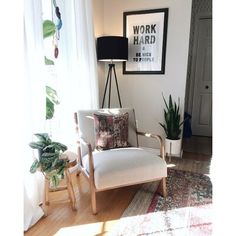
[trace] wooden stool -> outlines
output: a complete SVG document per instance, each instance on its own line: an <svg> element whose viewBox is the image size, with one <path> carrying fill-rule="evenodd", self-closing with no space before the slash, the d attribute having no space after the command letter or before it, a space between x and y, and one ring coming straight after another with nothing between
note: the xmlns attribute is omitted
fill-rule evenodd
<svg viewBox="0 0 236 236"><path fill-rule="evenodd" d="M44 212L46 217L48 213L48 209L47 209L50 202L49 201L49 192L53 192L65 190L67 189L68 193L72 208L72 210L76 210L76 200L74 191L71 177L71 173L70 169L71 169L77 165L77 156L75 153L68 151L64 152L64 153L69 161L69 162L66 167L64 172L65 174L66 185L64 186L60 186L56 188L50 188L50 181L45 176L45 187L44 204Z"/></svg>

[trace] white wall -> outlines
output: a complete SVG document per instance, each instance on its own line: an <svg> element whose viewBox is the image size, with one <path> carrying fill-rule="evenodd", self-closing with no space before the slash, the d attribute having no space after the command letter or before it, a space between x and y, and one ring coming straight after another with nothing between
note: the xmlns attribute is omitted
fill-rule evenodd
<svg viewBox="0 0 236 236"><path fill-rule="evenodd" d="M123 107L134 107L136 112L136 118L138 121L138 130L158 133L165 137L164 133L158 122L163 122L164 118L163 110L164 106L162 97L162 93L167 97L170 93L175 100L180 96L181 104L181 111L183 115L184 110L185 88L186 84L187 64L189 39L191 10L191 6L192 0L118 0L104 0L103 10L104 16L103 35L123 35L123 12L128 11L143 10L159 8L169 8L168 27L167 37L166 60L165 75L123 75L121 62L116 64L116 69L120 91L121 98ZM107 66L104 75L100 74L99 77L100 83L100 100L102 99L105 80L106 78ZM117 96L114 89L112 101L112 107L118 106ZM142 140L141 143L153 147L153 142ZM95 28L99 25L95 22ZM94 14L97 15L96 8ZM94 0L95 2L99 0Z"/></svg>
<svg viewBox="0 0 236 236"><path fill-rule="evenodd" d="M104 35L104 0L93 0L93 11L94 29L94 33L96 38ZM101 94L103 93L104 87L103 89L104 84L105 68L104 63L102 63L98 62L98 76L99 84L98 82L99 88L99 93L100 97L102 96ZM98 103L101 104L101 103L102 102Z"/></svg>

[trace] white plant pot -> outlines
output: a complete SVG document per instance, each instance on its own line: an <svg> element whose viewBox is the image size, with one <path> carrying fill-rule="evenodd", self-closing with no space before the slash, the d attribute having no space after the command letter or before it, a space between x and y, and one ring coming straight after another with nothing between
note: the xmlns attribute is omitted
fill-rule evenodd
<svg viewBox="0 0 236 236"><path fill-rule="evenodd" d="M165 150L166 154L170 155L171 156L175 156L182 157L182 139L175 140L171 140L166 138L165 141Z"/></svg>

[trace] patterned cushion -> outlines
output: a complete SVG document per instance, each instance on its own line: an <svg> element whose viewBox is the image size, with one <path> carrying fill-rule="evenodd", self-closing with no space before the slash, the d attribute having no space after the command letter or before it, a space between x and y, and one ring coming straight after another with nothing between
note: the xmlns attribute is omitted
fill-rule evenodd
<svg viewBox="0 0 236 236"><path fill-rule="evenodd" d="M128 145L128 119L129 115L130 114L126 113L125 114L117 115L108 115L94 114L95 139L95 145L98 150L105 150L122 147L127 147Z"/></svg>

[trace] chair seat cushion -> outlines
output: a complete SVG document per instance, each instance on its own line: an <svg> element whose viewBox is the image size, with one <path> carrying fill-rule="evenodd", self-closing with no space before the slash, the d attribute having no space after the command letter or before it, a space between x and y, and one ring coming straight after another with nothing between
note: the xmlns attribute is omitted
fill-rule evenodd
<svg viewBox="0 0 236 236"><path fill-rule="evenodd" d="M142 148L130 147L126 148L122 148L114 149L103 151L93 151L94 169L94 173L95 185L98 190L112 188L150 181L160 179L167 176L167 166L165 161L157 155ZM83 159L83 164L89 174L89 169L88 154Z"/></svg>

